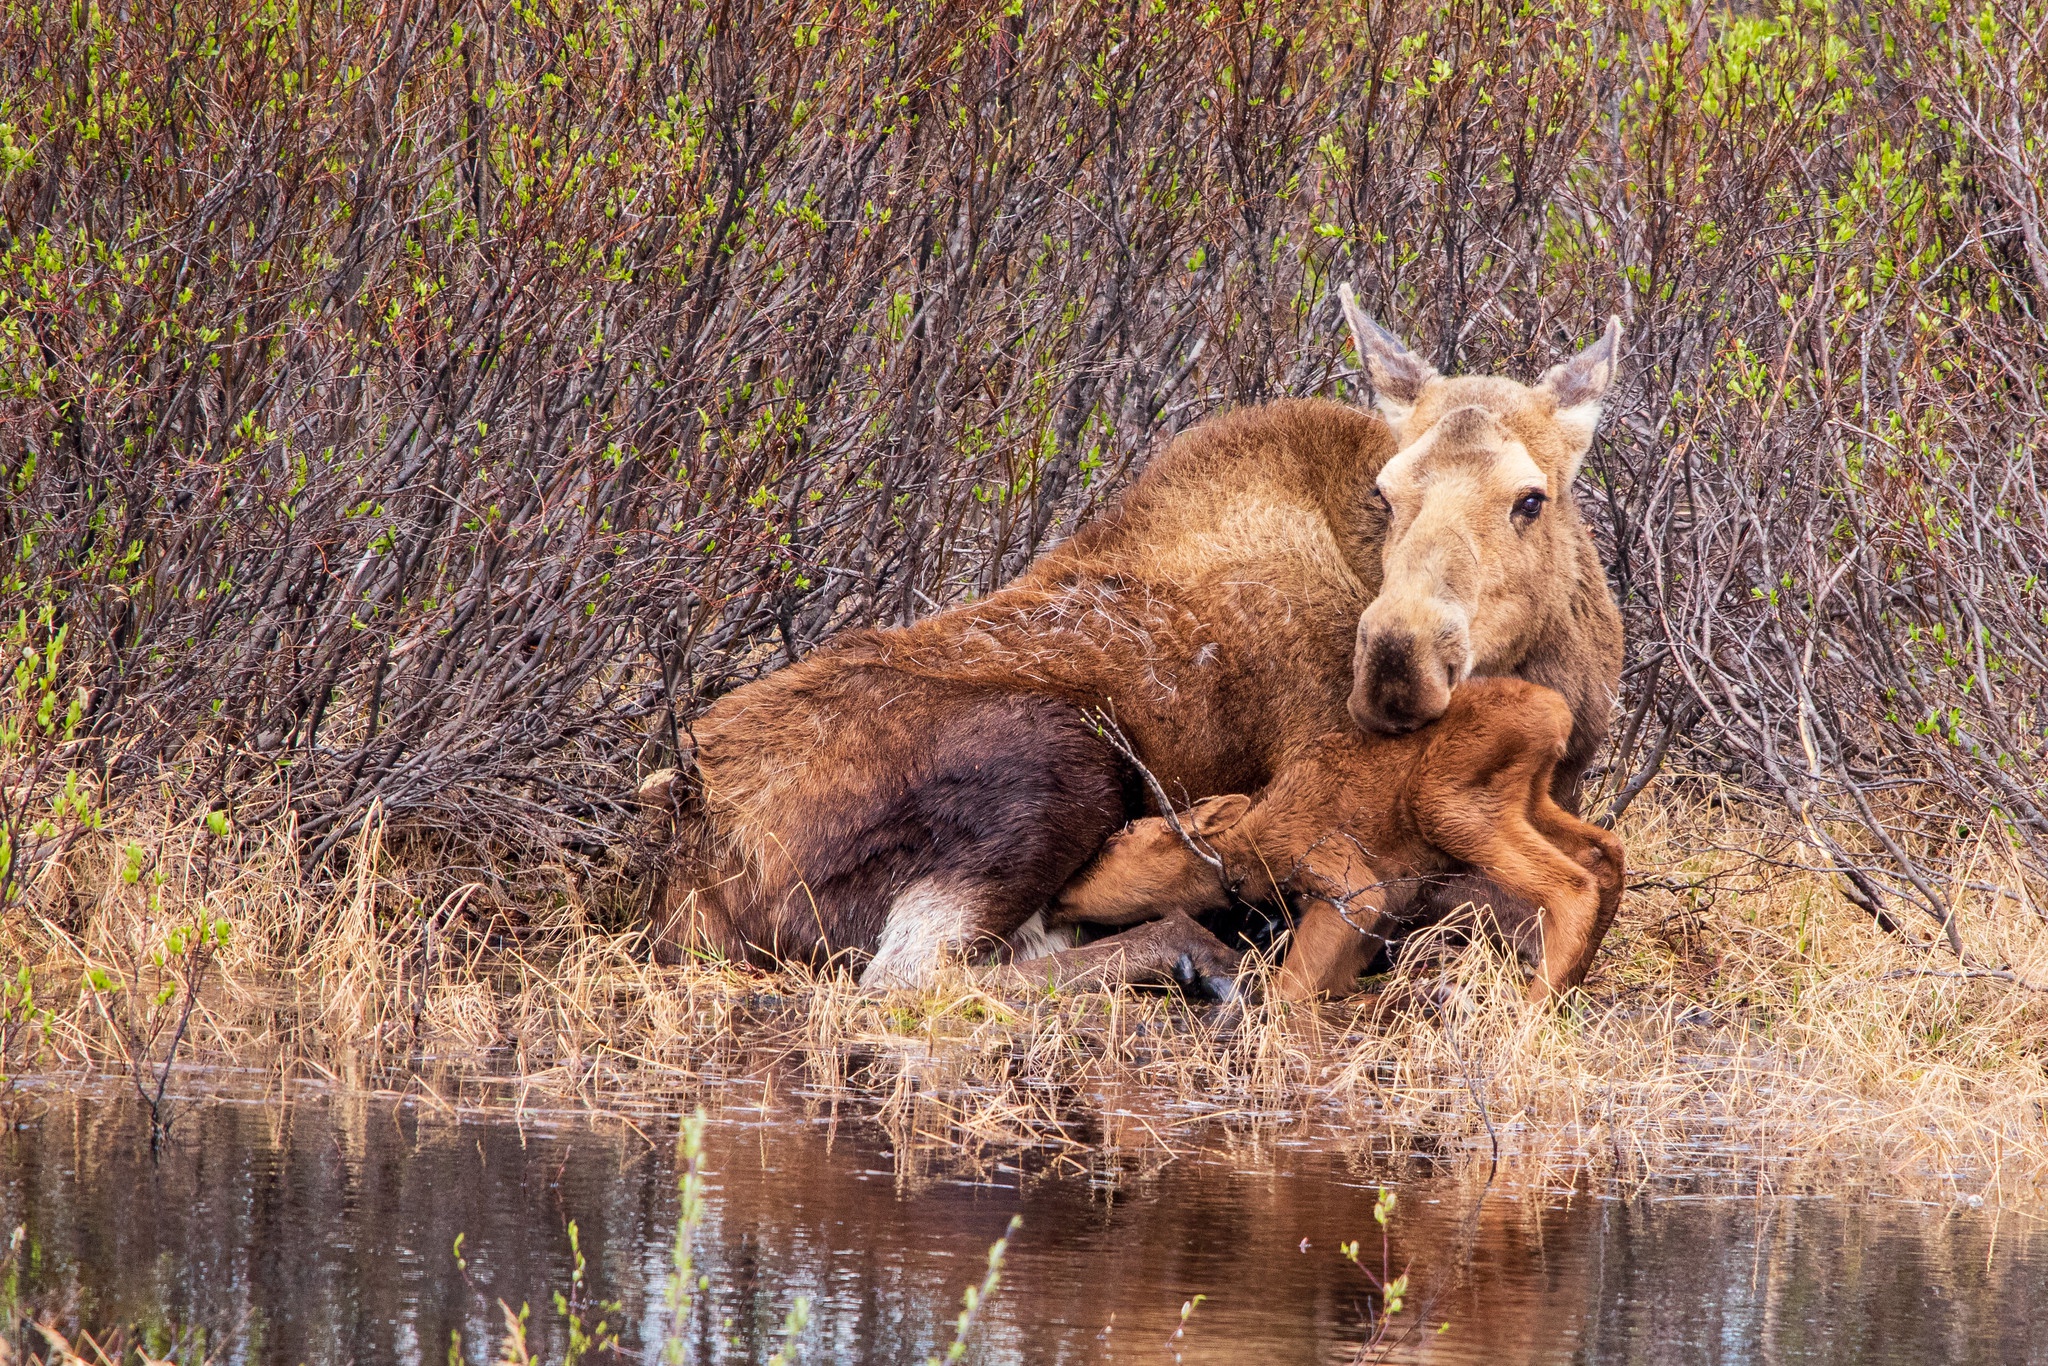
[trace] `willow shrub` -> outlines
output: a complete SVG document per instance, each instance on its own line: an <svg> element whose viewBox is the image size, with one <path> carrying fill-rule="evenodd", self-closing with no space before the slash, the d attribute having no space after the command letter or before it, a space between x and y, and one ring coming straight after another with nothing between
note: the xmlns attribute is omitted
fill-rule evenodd
<svg viewBox="0 0 2048 1366"><path fill-rule="evenodd" d="M1672 756L1769 800L1806 852L1881 915L1943 918L1972 879L2020 889L2042 875L2048 99L2039 2L1058 4L10 0L0 8L0 578L21 639L67 630L66 678L33 686L86 690L75 736L16 737L16 750L56 751L108 800L164 792L186 810L233 808L243 829L289 817L310 866L378 806L504 850L594 850L637 771L657 763L709 698L851 625L898 621L999 584L1203 414L1284 394L1356 395L1336 281L1351 280L1374 312L1443 366L1529 374L1591 336L1610 310L1628 323L1623 389L1586 477L1632 661L1605 793L1622 805ZM7 787L5 822L51 828L66 763Z"/></svg>

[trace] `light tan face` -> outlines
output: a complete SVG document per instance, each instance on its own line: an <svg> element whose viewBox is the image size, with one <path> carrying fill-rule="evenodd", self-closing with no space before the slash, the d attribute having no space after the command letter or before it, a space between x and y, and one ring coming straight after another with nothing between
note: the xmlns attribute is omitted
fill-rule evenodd
<svg viewBox="0 0 2048 1366"><path fill-rule="evenodd" d="M1136 918L1178 911L1191 914L1228 905L1228 895L1213 868L1197 855L1163 817L1139 818L1111 838L1059 893L1050 922L1056 925L1079 923L1125 924ZM1206 841L1237 825L1250 806L1250 800L1240 794L1207 798L1179 816L1183 829Z"/></svg>
<svg viewBox="0 0 2048 1366"><path fill-rule="evenodd" d="M1378 477L1378 491L1390 513L1381 593L1360 617L1350 712L1365 729L1403 734L1441 716L1454 686L1467 677L1511 673L1545 626L1568 609L1585 535L1571 502L1571 485L1590 443L1619 345L1618 318L1595 346L1548 371L1535 385L1485 376L1444 377L1357 311L1345 290L1353 331L1377 390L1377 404L1400 446Z"/></svg>

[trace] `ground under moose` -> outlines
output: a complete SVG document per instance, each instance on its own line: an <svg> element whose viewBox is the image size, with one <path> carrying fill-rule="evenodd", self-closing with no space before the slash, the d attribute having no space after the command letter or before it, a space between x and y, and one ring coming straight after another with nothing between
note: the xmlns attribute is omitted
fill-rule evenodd
<svg viewBox="0 0 2048 1366"><path fill-rule="evenodd" d="M1192 919L1165 916L1129 937L1080 946L1046 920L1054 897L1119 828L1159 805L1107 731L1112 726L1170 803L1260 790L1334 730L1410 731L1441 716L1461 680L1512 675L1557 691L1572 720L1551 784L1566 806L1607 727L1621 667L1621 620L1571 489L1614 372L1620 325L1531 385L1493 376L1445 377L1357 311L1346 294L1354 339L1375 388L1377 413L1320 400L1288 401L1220 416L1175 438L1116 503L991 596L899 628L846 632L807 658L721 698L690 727L694 753L642 791L661 826L653 903L658 951L670 959L694 948L755 962L864 955L866 985L919 985L947 955L1055 956L1049 970L1228 980L1238 955ZM1579 979L1600 937L1591 929L1540 937L1578 949L1534 964L1542 992ZM1306 904L1295 932L1302 943L1349 931L1332 904ZM1307 994L1340 985L1323 973L1283 976L1282 988Z"/></svg>

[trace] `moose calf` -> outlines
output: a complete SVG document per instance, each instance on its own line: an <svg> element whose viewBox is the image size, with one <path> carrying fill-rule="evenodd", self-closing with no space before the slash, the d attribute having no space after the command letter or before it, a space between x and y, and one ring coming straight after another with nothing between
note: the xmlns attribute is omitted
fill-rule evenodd
<svg viewBox="0 0 2048 1366"><path fill-rule="evenodd" d="M1221 862L1215 867L1164 816L1140 819L1115 836L1060 893L1051 923L1131 924L1164 914L1199 915L1226 907L1233 895L1253 903L1290 900L1297 906L1294 934L1279 976L1279 995L1296 1001L1343 990L1358 976L1428 883L1477 875L1474 902L1492 902L1499 931L1534 970L1527 995L1538 1002L1576 986L1618 908L1625 850L1615 835L1570 815L1551 797L1552 772L1565 753L1574 716L1563 696L1518 679L1494 678L1460 684L1439 722L1404 736L1328 733L1282 771L1256 801L1242 795L1215 796L1195 804L1181 824Z"/></svg>

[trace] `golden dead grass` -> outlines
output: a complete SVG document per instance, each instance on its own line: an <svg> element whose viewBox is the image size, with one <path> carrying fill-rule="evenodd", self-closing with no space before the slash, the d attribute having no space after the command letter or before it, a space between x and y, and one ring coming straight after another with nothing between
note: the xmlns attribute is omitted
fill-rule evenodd
<svg viewBox="0 0 2048 1366"><path fill-rule="evenodd" d="M1234 1143L1308 1142L1490 1165L1527 1184L1676 1177L1781 1186L1828 1182L2023 1204L2048 1182L2048 1001L2048 945L2033 889L2012 885L1988 846L1959 898L1961 927L1976 963L2002 965L2016 981L1963 974L1946 952L1916 949L1847 903L1746 807L1666 797L1638 804L1624 825L1636 882L1585 993L1564 1011L1526 1010L1501 959L1485 947L1409 953L1384 1010L1368 998L1315 1010L1193 1007L1166 993L1080 993L1019 1000L993 992L963 968L926 993L863 994L845 972L649 966L637 936L593 928L583 886L565 876L516 933L486 910L505 889L459 881L394 853L374 823L335 882L303 883L280 838L213 840L132 815L48 880L31 915L4 930L6 953L29 966L44 1017L15 1034L9 1068L158 1074L176 1036L178 1063L282 1080L316 1075L340 1087L416 1088L439 1103L521 1104L537 1096L623 1113L724 1102L825 1104L877 1117L911 1159L1019 1144L1049 1145L1084 1163L1103 1155L1162 1158L1226 1132ZM200 961L179 929L224 922L231 932ZM511 1084L464 1090L465 1074Z"/></svg>

